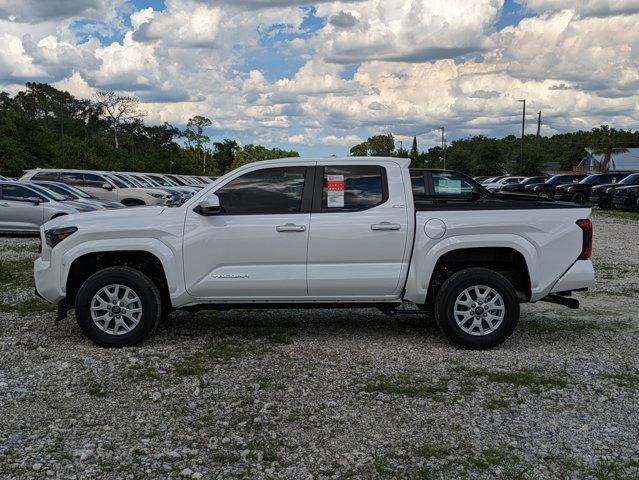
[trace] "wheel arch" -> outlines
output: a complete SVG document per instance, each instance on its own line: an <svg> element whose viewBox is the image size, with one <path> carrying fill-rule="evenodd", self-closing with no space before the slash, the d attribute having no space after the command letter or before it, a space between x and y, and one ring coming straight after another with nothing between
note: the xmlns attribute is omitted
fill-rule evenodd
<svg viewBox="0 0 639 480"><path fill-rule="evenodd" d="M172 305L171 298L183 290L183 282L179 282L179 264L172 251L164 244L154 239L137 239L145 242L135 245L129 243L119 245L111 241L106 244L97 241L95 245L87 244L81 244L78 249L71 250L65 254L63 260L62 283L65 287L65 292L68 304L73 306L76 292L84 281L92 274L101 269L113 266L126 266L137 269L151 278L158 287L163 301L168 306Z"/></svg>

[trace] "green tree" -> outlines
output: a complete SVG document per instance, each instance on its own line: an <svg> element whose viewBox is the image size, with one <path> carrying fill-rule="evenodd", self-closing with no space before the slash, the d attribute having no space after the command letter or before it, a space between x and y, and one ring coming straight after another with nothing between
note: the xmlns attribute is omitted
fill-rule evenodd
<svg viewBox="0 0 639 480"><path fill-rule="evenodd" d="M229 170L241 148L238 142L230 139L225 139L220 142L216 142L213 144L215 149L213 155L213 159L215 166L215 173L220 174L220 175L225 173Z"/></svg>
<svg viewBox="0 0 639 480"><path fill-rule="evenodd" d="M419 164L419 153L418 149L416 136L414 136L409 156L411 160L411 162L410 166L414 168L417 168Z"/></svg>
<svg viewBox="0 0 639 480"><path fill-rule="evenodd" d="M350 155L353 156L367 156L368 154L368 146L367 142L363 142L361 143L356 145L350 148Z"/></svg>
<svg viewBox="0 0 639 480"><path fill-rule="evenodd" d="M369 154L372 156L390 156L395 148L394 138L392 134L386 135L376 135L368 138L367 142Z"/></svg>
<svg viewBox="0 0 639 480"><path fill-rule="evenodd" d="M619 145L615 138L614 134L618 132L606 125L602 125L601 127L592 130L595 142L592 145L593 154L603 155L599 165L599 172L608 172L614 154L627 152L629 149L622 145Z"/></svg>
<svg viewBox="0 0 639 480"><path fill-rule="evenodd" d="M113 91L101 91L96 94L97 105L100 112L108 121L113 133L115 148L119 148L119 142L118 131L124 124L138 120L146 115L140 108L139 101L135 96L120 95Z"/></svg>
<svg viewBox="0 0 639 480"><path fill-rule="evenodd" d="M204 147L211 139L204 133L204 129L212 125L211 119L201 115L196 115L188 120L187 127L183 134L191 147L195 149L197 158L201 162L202 170L202 174L206 175L207 169L207 153Z"/></svg>

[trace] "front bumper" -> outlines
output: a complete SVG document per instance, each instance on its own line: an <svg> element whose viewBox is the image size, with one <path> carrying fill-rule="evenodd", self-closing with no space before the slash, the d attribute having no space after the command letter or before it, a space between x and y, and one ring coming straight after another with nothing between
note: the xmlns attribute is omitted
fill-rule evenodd
<svg viewBox="0 0 639 480"><path fill-rule="evenodd" d="M564 201L571 201L572 199L572 195L571 193L563 192L557 192L553 195L555 200Z"/></svg>
<svg viewBox="0 0 639 480"><path fill-rule="evenodd" d="M578 260L555 284L551 290L551 293L565 292L588 289L595 287L595 277L594 268L591 260Z"/></svg>
<svg viewBox="0 0 639 480"><path fill-rule="evenodd" d="M37 295L50 303L57 304L66 297L65 291L61 290L60 274L51 268L51 263L39 257L34 261L34 273L35 287Z"/></svg>
<svg viewBox="0 0 639 480"><path fill-rule="evenodd" d="M614 207L622 209L627 208L633 208L635 207L634 202L634 198L631 196L621 196L615 195L613 198Z"/></svg>

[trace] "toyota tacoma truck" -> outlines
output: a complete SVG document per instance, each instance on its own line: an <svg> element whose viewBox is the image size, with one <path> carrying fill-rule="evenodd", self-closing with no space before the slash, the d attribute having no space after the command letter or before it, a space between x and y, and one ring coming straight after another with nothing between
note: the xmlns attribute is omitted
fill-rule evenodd
<svg viewBox="0 0 639 480"><path fill-rule="evenodd" d="M408 310L432 312L441 330L455 345L475 349L493 348L505 341L517 326L521 303L544 300L576 308L579 302L570 293L593 287L594 273L591 261L592 233L589 208L526 195L489 193L467 175L445 170L410 170L408 158L347 157L324 159L285 159L251 163L224 175L177 208L153 207L132 210L125 215L106 211L85 216L72 214L46 223L41 229L42 251L34 266L36 293L57 306L59 320L72 307L80 329L98 345L113 347L129 346L146 339L164 315L175 309L290 308L377 308L390 314Z"/></svg>

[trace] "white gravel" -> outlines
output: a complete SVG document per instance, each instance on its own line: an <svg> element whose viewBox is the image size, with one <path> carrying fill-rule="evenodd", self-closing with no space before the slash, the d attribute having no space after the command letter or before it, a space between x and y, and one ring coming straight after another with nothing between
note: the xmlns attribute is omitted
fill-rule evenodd
<svg viewBox="0 0 639 480"><path fill-rule="evenodd" d="M639 474L639 323L636 312L639 307L639 222L596 216L594 260L599 270L598 290L578 295L583 307L576 311L544 303L523 306L521 323L513 337L498 350L471 353L451 347L430 322L420 317L390 317L373 310L203 312L198 314L174 313L142 347L119 350L99 349L80 334L72 317L55 326L52 311L38 312L31 295L32 286L18 280L2 286L0 310L0 478L177 478L292 478L637 478ZM0 238L0 262L35 258L36 239Z"/></svg>

